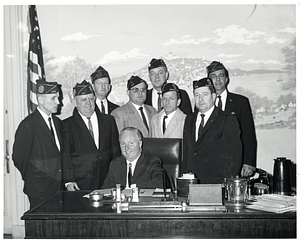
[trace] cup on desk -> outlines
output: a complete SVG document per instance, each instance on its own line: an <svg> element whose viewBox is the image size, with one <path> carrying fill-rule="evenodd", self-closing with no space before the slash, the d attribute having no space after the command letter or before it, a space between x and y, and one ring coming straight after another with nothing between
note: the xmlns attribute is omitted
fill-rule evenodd
<svg viewBox="0 0 300 241"><path fill-rule="evenodd" d="M235 177L237 178L232 178L228 179L227 183L228 201L230 203L236 204L241 203L246 203L247 199L247 179L243 178L241 178Z"/></svg>
<svg viewBox="0 0 300 241"><path fill-rule="evenodd" d="M190 173L186 174L183 174L183 176L176 179L177 183L177 196L180 197L188 197L189 193L189 185L192 184L197 184L198 182L197 178L195 178L194 174Z"/></svg>

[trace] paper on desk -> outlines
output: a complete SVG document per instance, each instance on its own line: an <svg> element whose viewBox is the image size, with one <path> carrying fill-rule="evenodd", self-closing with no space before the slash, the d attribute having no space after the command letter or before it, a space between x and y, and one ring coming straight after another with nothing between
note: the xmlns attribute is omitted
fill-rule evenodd
<svg viewBox="0 0 300 241"><path fill-rule="evenodd" d="M257 196L257 202L254 202L247 206L247 208L252 209L260 210L278 213L282 213L290 211L296 211L296 196L290 196L275 194L266 194L261 196Z"/></svg>

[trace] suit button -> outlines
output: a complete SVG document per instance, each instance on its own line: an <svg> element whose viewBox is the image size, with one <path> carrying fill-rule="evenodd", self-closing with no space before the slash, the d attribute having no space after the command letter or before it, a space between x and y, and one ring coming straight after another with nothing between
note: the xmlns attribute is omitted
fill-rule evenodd
<svg viewBox="0 0 300 241"><path fill-rule="evenodd" d="M57 170L60 172L61 172L61 170Z"/></svg>
<svg viewBox="0 0 300 241"><path fill-rule="evenodd" d="M194 153L195 156L197 153Z"/></svg>

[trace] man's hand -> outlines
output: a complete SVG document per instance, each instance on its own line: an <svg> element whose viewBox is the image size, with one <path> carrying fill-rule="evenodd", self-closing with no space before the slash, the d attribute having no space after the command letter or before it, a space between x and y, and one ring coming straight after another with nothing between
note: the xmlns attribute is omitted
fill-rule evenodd
<svg viewBox="0 0 300 241"><path fill-rule="evenodd" d="M244 177L249 177L253 175L255 171L256 168L252 166L245 164L243 164L243 166L241 170L241 176Z"/></svg>
<svg viewBox="0 0 300 241"><path fill-rule="evenodd" d="M76 182L71 182L67 184L66 183L66 187L68 191L73 191L80 190L80 189L77 184Z"/></svg>

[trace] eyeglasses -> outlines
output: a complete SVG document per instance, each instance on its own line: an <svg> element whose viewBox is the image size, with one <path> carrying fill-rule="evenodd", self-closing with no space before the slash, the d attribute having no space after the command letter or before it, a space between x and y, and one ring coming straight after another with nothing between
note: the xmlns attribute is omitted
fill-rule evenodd
<svg viewBox="0 0 300 241"><path fill-rule="evenodd" d="M147 89L145 88L131 88L133 89L129 89L131 90L135 93L141 93L139 92L144 93L145 93Z"/></svg>

